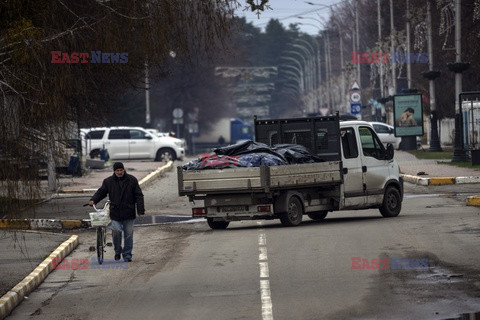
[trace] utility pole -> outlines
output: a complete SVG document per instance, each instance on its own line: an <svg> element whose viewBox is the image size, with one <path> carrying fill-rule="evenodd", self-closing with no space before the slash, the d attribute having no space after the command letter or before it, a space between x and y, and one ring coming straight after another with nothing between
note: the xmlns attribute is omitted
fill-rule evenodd
<svg viewBox="0 0 480 320"><path fill-rule="evenodd" d="M392 55L395 55L395 30L394 25L393 4L393 0L390 0L390 12L391 32L391 51ZM396 72L395 67L396 69L395 57L392 57L392 61L391 65L392 71L391 69L392 76L392 80L393 94L391 95L395 95L397 86L396 83Z"/></svg>
<svg viewBox="0 0 480 320"><path fill-rule="evenodd" d="M327 29L327 38L326 36L327 44L327 53L328 63L329 87L330 92L332 89L332 77L331 62L331 58L330 51L331 53L330 43L329 32ZM333 109L333 96L331 93L329 94L329 109L331 113L333 112L332 107Z"/></svg>
<svg viewBox="0 0 480 320"><path fill-rule="evenodd" d="M378 43L380 44L382 40L381 23L381 11L380 0L377 0L377 4L378 22ZM383 98L384 96L383 67L383 65L380 61L379 66L379 74L380 82L379 80L380 86L380 97Z"/></svg>
<svg viewBox="0 0 480 320"><path fill-rule="evenodd" d="M411 67L412 61L410 61L411 40L410 33L410 17L409 0L406 0L406 30L407 54L409 58L408 57L407 66L407 85L409 90L411 87L411 78L412 80L411 73Z"/></svg>
<svg viewBox="0 0 480 320"><path fill-rule="evenodd" d="M455 147L452 162L463 162L467 160L467 156L464 149L463 132L463 123L460 103L461 103L459 95L462 91L462 72L469 68L469 63L461 62L461 0L455 0L455 46L456 58L455 63L448 64L448 68L455 73L455 109L456 113L455 118Z"/></svg>
<svg viewBox="0 0 480 320"><path fill-rule="evenodd" d="M360 49L360 42L359 37L360 39L359 32L359 22L358 5L358 1L360 0L355 0L355 31L356 37L355 35L356 43L356 51L359 51ZM357 82L360 88L361 88L361 64L359 63L357 63Z"/></svg>
<svg viewBox="0 0 480 320"><path fill-rule="evenodd" d="M145 94L146 106L145 104L146 110L146 127L148 128L150 125L151 120L150 115L150 94L149 89L150 91L149 84L149 79L148 64L149 63L145 62Z"/></svg>
<svg viewBox="0 0 480 320"><path fill-rule="evenodd" d="M325 29L323 41L324 39L324 45L325 65L325 75L326 95L326 99L327 107L329 110L329 112L331 112L330 95L331 97L330 86L330 77L329 68L328 49L329 51L328 44L328 30L326 30Z"/></svg>
<svg viewBox="0 0 480 320"><path fill-rule="evenodd" d="M429 71L423 73L423 76L429 80L429 94L430 102L431 118L430 116L431 125L430 146L429 151L433 152L437 152L442 151L439 138L438 131L438 125L436 107L436 100L435 85L434 80L440 76L440 72L433 69L434 65L433 56L433 49L432 28L431 5L431 0L427 0L427 37L428 51L429 67Z"/></svg>
<svg viewBox="0 0 480 320"><path fill-rule="evenodd" d="M340 47L340 60L341 66L340 64L341 70L341 93L342 97L341 101L342 107L341 106L342 111L347 112L348 112L348 109L346 99L345 77L344 66L344 62L343 41L343 35L342 30L341 32L339 27Z"/></svg>

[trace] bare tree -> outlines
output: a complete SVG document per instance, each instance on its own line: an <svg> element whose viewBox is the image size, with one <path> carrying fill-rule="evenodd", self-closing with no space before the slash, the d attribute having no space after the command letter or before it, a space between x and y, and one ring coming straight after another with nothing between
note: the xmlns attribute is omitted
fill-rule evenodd
<svg viewBox="0 0 480 320"><path fill-rule="evenodd" d="M104 119L112 107L111 100L129 88L141 88L144 75L144 68L146 61L152 68L152 76L159 78L168 71L168 57L172 51L184 61L193 61L200 51L207 57L224 44L229 35L233 13L238 3L234 0L209 0L195 1L185 0L137 1L123 0L112 2L97 0L74 2L52 0L39 2L5 1L0 4L0 115L0 198L3 211L13 215L21 201L35 199L41 197L38 176L38 168L43 158L56 159L60 152L58 141L68 138L71 123Z"/></svg>

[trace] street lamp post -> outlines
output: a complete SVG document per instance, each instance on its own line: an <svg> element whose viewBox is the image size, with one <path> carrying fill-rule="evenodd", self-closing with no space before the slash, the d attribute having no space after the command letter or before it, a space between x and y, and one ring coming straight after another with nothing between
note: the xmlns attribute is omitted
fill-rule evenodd
<svg viewBox="0 0 480 320"><path fill-rule="evenodd" d="M306 89L309 90L309 91L314 89L314 82L313 69L314 71L312 55L311 54L304 46L296 44L291 45L295 48L299 48L300 49L307 54L309 58L307 59L306 57L307 66L306 66L308 71L307 72L306 76L308 77L308 81L309 87Z"/></svg>
<svg viewBox="0 0 480 320"><path fill-rule="evenodd" d="M308 91L309 90L308 75L307 76L308 71L307 64L308 66L307 61L303 55L297 51L291 50L286 50L282 52L286 53L293 54L301 58L303 62L303 66L300 62L301 67L302 65L303 75L304 91Z"/></svg>
<svg viewBox="0 0 480 320"><path fill-rule="evenodd" d="M298 68L295 66L291 64L288 64L288 66L292 67L293 68L297 71L298 71L300 79L299 84L299 85L301 92L304 92L305 90L304 77L304 73L302 64L296 59L292 57L287 56L283 56L282 55L281 60L286 60L294 62L297 66L298 64ZM282 65L285 67L286 65Z"/></svg>
<svg viewBox="0 0 480 320"><path fill-rule="evenodd" d="M309 63L310 59L307 59L310 57L304 57L304 55L297 51L293 50L287 50L283 52L295 54L302 58L303 61L305 82L305 101L309 110L309 111L316 108L311 103L315 101L311 101L311 95L313 91L312 84L312 71ZM311 57L311 56L307 49L304 47L294 43L293 48L297 48L301 49L305 52Z"/></svg>
<svg viewBox="0 0 480 320"><path fill-rule="evenodd" d="M429 85L430 105L431 115L430 119L431 125L431 131L430 144L429 151L434 152L442 151L438 134L438 124L436 106L435 89L435 85L434 80L440 76L440 71L435 71L433 68L433 51L432 30L431 7L431 1L429 0L427 2L427 39L428 47L429 67L429 71L422 73L423 76L429 80Z"/></svg>
<svg viewBox="0 0 480 320"><path fill-rule="evenodd" d="M469 63L461 62L461 0L455 0L455 44L456 58L455 63L448 64L448 68L455 73L455 107L456 111L455 120L455 147L452 162L462 162L466 161L467 157L464 147L463 130L463 121L462 119L460 94L462 91L462 72L466 70L469 66Z"/></svg>
<svg viewBox="0 0 480 320"><path fill-rule="evenodd" d="M146 117L145 119L147 129L149 127L150 127L151 118L150 113L150 92L149 77L148 64L149 63L145 62L145 100L146 106L145 104L146 110Z"/></svg>

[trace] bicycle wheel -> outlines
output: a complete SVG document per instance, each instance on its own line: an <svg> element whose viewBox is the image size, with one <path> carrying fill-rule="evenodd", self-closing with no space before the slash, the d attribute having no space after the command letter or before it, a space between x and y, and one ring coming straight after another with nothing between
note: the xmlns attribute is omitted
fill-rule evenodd
<svg viewBox="0 0 480 320"><path fill-rule="evenodd" d="M106 239L105 234L105 228L101 227L97 227L97 259L99 264L101 264L103 263L104 251L104 244Z"/></svg>

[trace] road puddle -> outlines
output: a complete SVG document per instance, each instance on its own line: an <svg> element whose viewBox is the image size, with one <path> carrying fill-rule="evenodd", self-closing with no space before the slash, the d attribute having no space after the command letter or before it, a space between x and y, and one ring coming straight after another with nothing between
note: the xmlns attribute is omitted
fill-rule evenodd
<svg viewBox="0 0 480 320"><path fill-rule="evenodd" d="M455 317L448 318L442 319L445 320L480 320L480 312L476 312L472 313L467 313L459 314L459 315Z"/></svg>

